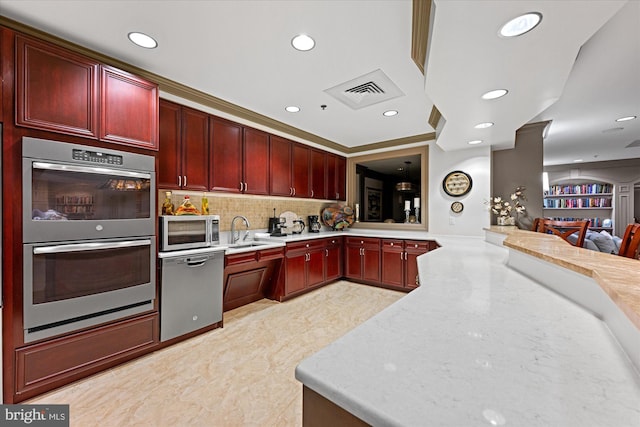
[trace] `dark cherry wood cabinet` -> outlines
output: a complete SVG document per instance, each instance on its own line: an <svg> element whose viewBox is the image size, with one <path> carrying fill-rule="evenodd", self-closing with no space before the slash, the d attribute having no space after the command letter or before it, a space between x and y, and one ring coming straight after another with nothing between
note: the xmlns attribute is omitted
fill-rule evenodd
<svg viewBox="0 0 640 427"><path fill-rule="evenodd" d="M293 188L291 175L292 171L292 154L291 150L292 142L278 136L271 135L269 163L270 165L270 180L269 191L271 195L282 196L293 196Z"/></svg>
<svg viewBox="0 0 640 427"><path fill-rule="evenodd" d="M304 145L296 143L292 143L292 178L293 196L298 197L311 197L310 176L310 169L311 149Z"/></svg>
<svg viewBox="0 0 640 427"><path fill-rule="evenodd" d="M336 200L346 201L346 162L347 162L345 157L337 156L336 159L336 174L335 187L337 195Z"/></svg>
<svg viewBox="0 0 640 427"><path fill-rule="evenodd" d="M134 75L112 67L101 66L100 121L100 139L106 141L155 150L158 150L158 105L159 101L157 85Z"/></svg>
<svg viewBox="0 0 640 427"><path fill-rule="evenodd" d="M316 287L324 283L325 257L325 253L324 249L325 243L322 239L303 241L287 244L285 256L285 287L283 297L287 297L293 294Z"/></svg>
<svg viewBox="0 0 640 427"><path fill-rule="evenodd" d="M284 247L225 255L224 285L223 296L223 310L227 311L261 299L272 294L278 278L284 254Z"/></svg>
<svg viewBox="0 0 640 427"><path fill-rule="evenodd" d="M241 125L233 122L215 117L211 117L210 122L211 165L210 178L212 190L239 193L243 191L243 175L242 170L243 154L243 129Z"/></svg>
<svg viewBox="0 0 640 427"><path fill-rule="evenodd" d="M381 282L380 269L380 239L375 238L345 237L345 276L348 278L373 284L378 284Z"/></svg>
<svg viewBox="0 0 640 427"><path fill-rule="evenodd" d="M417 257L438 247L434 241L403 240L393 239L382 239L382 283L386 285L412 290L420 285L417 266Z"/></svg>
<svg viewBox="0 0 640 427"><path fill-rule="evenodd" d="M18 34L16 38L16 125L89 138L153 150L158 150L158 88L156 84L113 67L102 65L84 56L41 40Z"/></svg>
<svg viewBox="0 0 640 427"><path fill-rule="evenodd" d="M346 200L346 158L331 153L327 153L326 157L326 170L327 194L326 198L338 200Z"/></svg>
<svg viewBox="0 0 640 427"><path fill-rule="evenodd" d="M123 362L148 352L158 343L158 313L153 313L112 323L86 331L16 349L15 354L16 370L15 401L21 401Z"/></svg>
<svg viewBox="0 0 640 427"><path fill-rule="evenodd" d="M243 159L243 170L244 192L249 194L262 195L269 195L269 190L270 174L269 159L270 137L268 133L251 128L245 127L244 132Z"/></svg>
<svg viewBox="0 0 640 427"><path fill-rule="evenodd" d="M211 190L262 195L269 195L269 133L250 128L222 119L211 117L211 135L210 140L211 148Z"/></svg>
<svg viewBox="0 0 640 427"><path fill-rule="evenodd" d="M311 192L310 197L317 199L327 199L327 180L326 182L327 174L327 153L323 151L315 149L310 149L310 164Z"/></svg>
<svg viewBox="0 0 640 427"><path fill-rule="evenodd" d="M195 190L204 191L208 190L209 171L208 114L164 100L160 100L160 152L158 157L159 169L157 174L158 188Z"/></svg>
<svg viewBox="0 0 640 427"><path fill-rule="evenodd" d="M100 65L94 61L49 43L20 35L16 35L16 125L96 139L98 138L98 122Z"/></svg>
<svg viewBox="0 0 640 427"><path fill-rule="evenodd" d="M337 280L343 276L343 248L342 237L337 237L333 238L325 239L325 281L328 282Z"/></svg>
<svg viewBox="0 0 640 427"><path fill-rule="evenodd" d="M384 239L382 242L382 253L381 272L382 282L388 285L400 287L404 287L405 281L405 272L406 266L404 246L404 240L398 240Z"/></svg>

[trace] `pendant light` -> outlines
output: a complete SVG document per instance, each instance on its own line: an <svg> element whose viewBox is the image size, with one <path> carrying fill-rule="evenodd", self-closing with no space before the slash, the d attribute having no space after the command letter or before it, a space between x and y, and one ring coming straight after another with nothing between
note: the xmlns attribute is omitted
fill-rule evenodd
<svg viewBox="0 0 640 427"><path fill-rule="evenodd" d="M415 192L416 188L414 184L410 182L410 176L409 171L411 163L410 161L405 161L405 176L404 180L396 184L396 190L400 192Z"/></svg>

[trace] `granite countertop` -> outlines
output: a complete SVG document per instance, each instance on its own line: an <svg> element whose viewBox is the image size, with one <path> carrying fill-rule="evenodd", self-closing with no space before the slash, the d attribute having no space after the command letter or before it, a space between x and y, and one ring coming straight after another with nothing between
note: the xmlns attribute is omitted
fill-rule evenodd
<svg viewBox="0 0 640 427"><path fill-rule="evenodd" d="M306 386L370 424L389 426L477 426L500 425L529 426L638 426L640 421L640 376L605 324L587 311L507 266L508 249L474 238L432 236L443 247L418 257L421 286L338 340L301 362L296 369L296 378Z"/></svg>
<svg viewBox="0 0 640 427"><path fill-rule="evenodd" d="M508 235L502 243L507 247L511 248L589 277L593 278L627 316L636 327L640 330L640 261L619 256L585 249L572 246L557 236L506 227L490 227L490 231Z"/></svg>

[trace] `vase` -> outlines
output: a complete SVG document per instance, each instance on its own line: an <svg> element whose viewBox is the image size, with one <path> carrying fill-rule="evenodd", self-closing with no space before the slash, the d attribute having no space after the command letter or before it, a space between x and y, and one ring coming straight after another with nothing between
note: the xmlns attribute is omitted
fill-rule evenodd
<svg viewBox="0 0 640 427"><path fill-rule="evenodd" d="M504 226L515 225L515 218L511 217L498 216L497 219L497 225L500 226Z"/></svg>

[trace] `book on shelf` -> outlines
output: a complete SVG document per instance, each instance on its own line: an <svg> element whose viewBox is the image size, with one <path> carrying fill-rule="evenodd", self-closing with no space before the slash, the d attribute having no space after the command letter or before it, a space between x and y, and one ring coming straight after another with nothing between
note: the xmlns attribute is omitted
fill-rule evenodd
<svg viewBox="0 0 640 427"><path fill-rule="evenodd" d="M552 185L549 191L549 195L570 195L574 194L578 195L589 194L607 194L612 193L613 189L613 184L590 183L592 184L584 184L562 185Z"/></svg>
<svg viewBox="0 0 640 427"><path fill-rule="evenodd" d="M612 199L604 197L592 197L588 198L563 198L553 199L545 198L543 201L543 207L546 208L570 208L568 209L577 208L608 208L612 207Z"/></svg>

